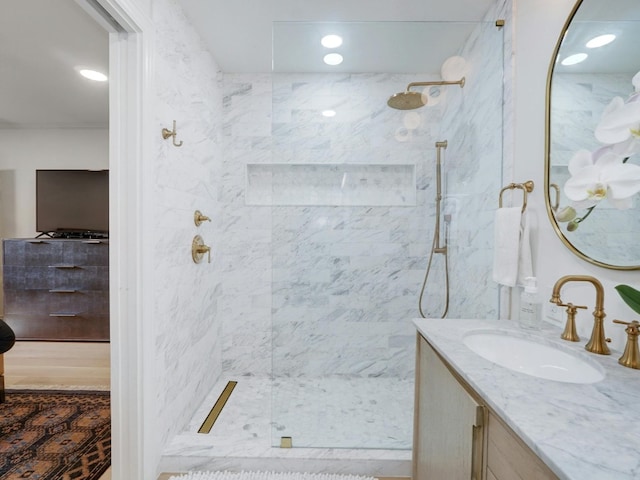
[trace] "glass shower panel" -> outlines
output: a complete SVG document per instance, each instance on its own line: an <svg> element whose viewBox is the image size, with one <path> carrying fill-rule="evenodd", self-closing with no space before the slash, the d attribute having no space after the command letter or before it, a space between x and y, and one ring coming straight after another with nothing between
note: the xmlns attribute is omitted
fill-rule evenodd
<svg viewBox="0 0 640 480"><path fill-rule="evenodd" d="M273 73L271 157L266 162L247 165L247 204L270 206L272 270L272 445L300 447L341 448L410 449L412 440L415 337L412 319L418 316L417 301L433 233L435 141L443 139L443 118L452 103L460 111L473 108L475 99L461 96L460 88L447 92L445 100L419 110L401 111L389 108L385 101L412 81L440 80L439 73L386 72L328 73L297 71ZM498 85L475 85L473 90L487 96L495 115L501 115L501 78ZM501 177L501 143L492 153L493 164L485 175ZM448 136L449 144L456 142L475 147L456 123L457 134ZM278 28L274 29L274 65L278 67ZM489 292L493 311L497 309L497 292ZM469 39L480 26L466 24ZM466 303L458 294L452 294L452 302ZM457 118L469 128L473 118ZM485 262L484 278L490 278L489 265ZM502 68L501 54L492 67ZM335 116L322 116L325 110L334 110ZM471 68L484 70L484 64L473 64ZM445 57L461 50L459 45Z"/></svg>

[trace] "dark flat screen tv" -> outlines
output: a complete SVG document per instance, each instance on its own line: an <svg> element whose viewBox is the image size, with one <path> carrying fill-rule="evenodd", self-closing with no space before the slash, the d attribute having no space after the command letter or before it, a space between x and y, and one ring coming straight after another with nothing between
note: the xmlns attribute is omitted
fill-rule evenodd
<svg viewBox="0 0 640 480"><path fill-rule="evenodd" d="M39 233L57 237L63 237L72 238L77 237L108 236L109 226L109 170L36 170L36 229Z"/></svg>

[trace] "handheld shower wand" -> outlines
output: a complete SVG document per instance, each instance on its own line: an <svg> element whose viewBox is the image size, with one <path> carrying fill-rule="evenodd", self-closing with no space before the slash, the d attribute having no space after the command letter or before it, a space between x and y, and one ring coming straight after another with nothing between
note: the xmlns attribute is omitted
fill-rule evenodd
<svg viewBox="0 0 640 480"><path fill-rule="evenodd" d="M448 142L444 141L436 142L436 205L436 216L433 241L425 274L418 302L419 312L422 318L426 318L422 308L422 302L431 268L434 254L440 254L444 255L445 278L445 305L441 318L445 318L447 314L449 306L449 284L448 261L448 249L447 245L448 233L448 228L450 216L445 214L445 230L444 234L443 245L440 244L441 210L442 195L441 150L447 148Z"/></svg>

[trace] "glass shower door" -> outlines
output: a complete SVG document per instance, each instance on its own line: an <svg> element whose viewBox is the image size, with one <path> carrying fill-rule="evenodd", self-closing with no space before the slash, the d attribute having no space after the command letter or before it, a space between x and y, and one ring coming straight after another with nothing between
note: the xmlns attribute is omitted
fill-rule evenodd
<svg viewBox="0 0 640 480"><path fill-rule="evenodd" d="M490 278L490 264L485 251L473 251L474 218L485 218L495 207L478 200L501 179L502 159L501 125L502 111L502 35L493 25L470 25L467 55L474 71L463 92L459 88L449 91L439 104L408 112L387 108L386 99L414 80L439 80L439 74L339 73L273 73L271 162L254 167L255 179L268 179L272 221L272 446L331 448L410 449L412 441L415 349L415 330L411 319L418 317L418 297L433 233L435 188L434 181L435 141L449 140L444 165L449 160L467 173L447 171L448 208L459 207L451 221L454 250L478 262L479 279ZM462 299L466 258L451 262L457 271L452 273L452 313L492 317L498 310L498 291L485 281L485 298L474 303ZM484 186L481 192L455 183L460 180ZM324 117L322 111L335 110L335 116ZM473 164L481 156L483 171ZM488 51L499 57L487 62ZM477 109L486 110L476 119ZM487 72L496 68L498 77ZM484 84L485 74L492 80Z"/></svg>

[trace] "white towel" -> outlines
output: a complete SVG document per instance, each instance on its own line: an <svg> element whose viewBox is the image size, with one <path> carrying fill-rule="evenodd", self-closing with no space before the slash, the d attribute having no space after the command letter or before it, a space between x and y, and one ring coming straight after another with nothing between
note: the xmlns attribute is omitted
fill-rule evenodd
<svg viewBox="0 0 640 480"><path fill-rule="evenodd" d="M519 251L518 264L517 285L524 286L526 277L534 277L533 269L533 265L531 249L530 234L529 217L526 211L521 214Z"/></svg>
<svg viewBox="0 0 640 480"><path fill-rule="evenodd" d="M515 286L518 280L518 272L520 252L521 221L522 217L521 207L510 207L508 208L499 208L496 212L494 226L494 249L493 280L500 284L511 287Z"/></svg>

